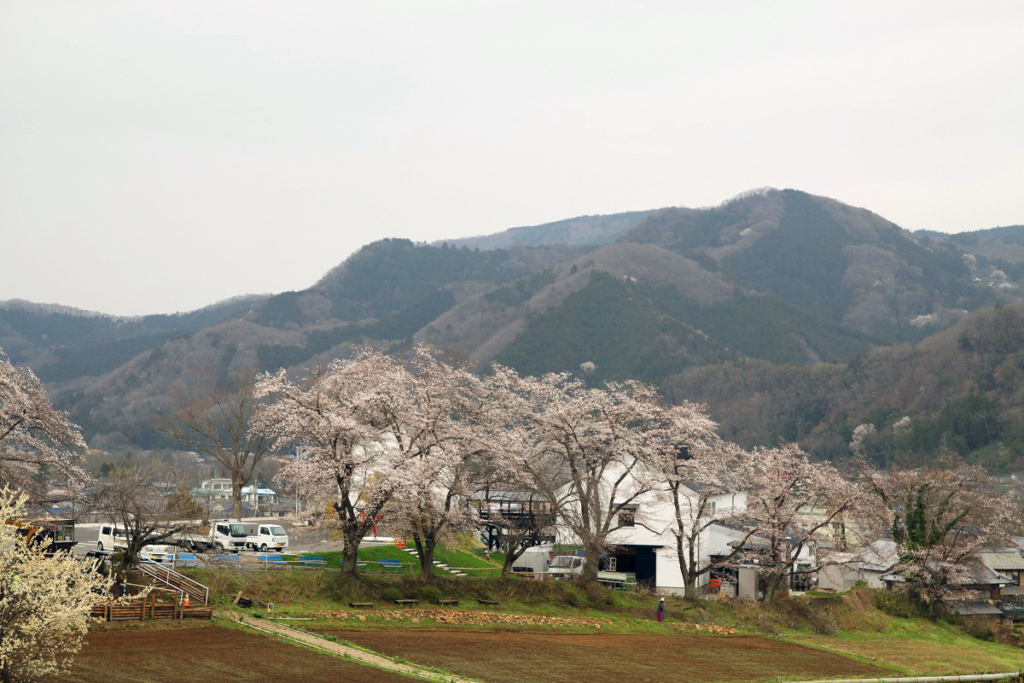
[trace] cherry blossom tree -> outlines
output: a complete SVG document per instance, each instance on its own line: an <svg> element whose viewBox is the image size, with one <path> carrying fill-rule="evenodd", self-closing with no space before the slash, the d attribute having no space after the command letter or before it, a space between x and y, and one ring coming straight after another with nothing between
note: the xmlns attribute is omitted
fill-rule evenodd
<svg viewBox="0 0 1024 683"><path fill-rule="evenodd" d="M0 349L0 484L8 484L28 491L41 484L40 477L58 477L65 483L80 483L89 479L77 464L77 451L85 449L85 443L76 425L71 422L67 414L53 408L41 383L30 369L14 367Z"/></svg>
<svg viewBox="0 0 1024 683"><path fill-rule="evenodd" d="M86 633L90 608L109 591L110 581L96 573L93 566L78 561L72 554L61 552L48 554L46 544L29 543L18 536L14 522L24 518L25 497L5 488L0 491L0 682L9 683L34 681L60 673L68 668Z"/></svg>
<svg viewBox="0 0 1024 683"><path fill-rule="evenodd" d="M524 448L517 463L536 489L557 511L561 523L585 547L586 559L581 579L596 581L600 556L607 546L609 534L623 526L621 512L632 510L637 500L655 488L658 479L652 465L666 438L666 426L660 399L653 387L636 381L609 384L602 388L589 388L581 381L564 374L551 374L538 378L520 377L513 370L495 366L495 378L515 400L508 400L508 409L517 411L508 418L525 429Z"/></svg>
<svg viewBox="0 0 1024 683"><path fill-rule="evenodd" d="M747 542L754 534L757 528L749 527L742 538L733 544L733 550L716 563L702 562L698 555L700 537L714 524L740 523L746 516L745 506L716 506L716 500L745 486L740 475L749 455L740 448L721 439L717 433L718 425L708 417L705 406L685 402L665 411L669 421L668 438L664 445L656 454L656 466L674 513L673 533L676 541L676 553L685 588L685 597L692 600L697 598L697 583L700 576L729 561L746 549Z"/></svg>
<svg viewBox="0 0 1024 683"><path fill-rule="evenodd" d="M888 526L897 545L899 562L894 571L903 578L902 588L926 606L931 616L935 618L944 604L963 595L963 586L970 582L970 567L976 553L983 547L999 547L1020 531L1022 523L1020 511L998 493L997 482L980 467L940 460L934 467L880 472L865 471L863 478L865 488L871 492L882 525Z"/></svg>
<svg viewBox="0 0 1024 683"><path fill-rule="evenodd" d="M304 455L283 467L277 476L300 487L315 499L328 502L334 516L327 523L338 527L344 543L343 570L354 576L356 572L358 546L372 529L394 492L392 471L399 463L394 449L385 444L383 436L388 425L389 395L400 395L407 382L407 372L400 362L370 348L359 348L350 359L335 361L326 368L319 368L296 382L289 380L284 371L262 375L256 382L255 397L268 399L255 413L252 427L272 438L275 450L297 447Z"/></svg>
<svg viewBox="0 0 1024 683"><path fill-rule="evenodd" d="M767 602L773 602L792 574L816 571L820 566L805 570L796 569L798 558L805 549L832 538L833 525L843 526L848 519L858 518L865 514L868 503L867 491L841 475L831 464L813 462L796 445L789 444L774 448L760 448L753 451L741 475L748 485L747 512L756 522L756 535L765 542L758 550L758 558L766 583L764 597Z"/></svg>
<svg viewBox="0 0 1024 683"><path fill-rule="evenodd" d="M481 523L493 536L503 557L502 577L508 577L514 564L528 548L536 545L542 534L557 523L559 498L555 493L558 487L548 476L543 459L530 441L529 423L525 418L529 411L522 405L525 399L511 388L519 380L514 371L496 366L494 372L483 380L482 414L480 419L487 456L478 475L479 481L476 505L480 511Z"/></svg>
<svg viewBox="0 0 1024 683"><path fill-rule="evenodd" d="M432 576L434 550L441 539L475 528L476 515L467 503L477 484L475 474L487 451L481 416L480 380L466 369L438 359L434 350L420 345L407 363L370 349L360 349L351 360L335 362L327 369L295 385L282 373L261 377L256 394L272 398L258 413L253 425L274 436L276 447L299 446L309 454L283 468L280 476L307 489L318 490L329 496L336 490L335 509L346 547L345 567L354 574L358 545L379 518L385 527L410 534L415 544L424 577Z"/></svg>
<svg viewBox="0 0 1024 683"><path fill-rule="evenodd" d="M418 346L413 357L393 383L381 390L375 407L386 436L385 446L393 450L396 464L389 476L392 492L390 508L386 516L412 536L420 563L422 577L433 577L435 548L441 540L476 529L478 518L468 502L480 481L479 477L490 454L488 447L488 426L483 420L483 390L479 379L462 366L440 360L430 347Z"/></svg>

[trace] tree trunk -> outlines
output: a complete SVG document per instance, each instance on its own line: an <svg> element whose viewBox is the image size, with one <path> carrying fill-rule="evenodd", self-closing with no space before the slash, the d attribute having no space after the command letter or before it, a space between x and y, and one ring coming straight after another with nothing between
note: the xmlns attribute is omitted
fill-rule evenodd
<svg viewBox="0 0 1024 683"><path fill-rule="evenodd" d="M601 545L595 544L589 544L585 550L586 553L582 572L580 579L586 582L592 582L597 581L599 569L600 556L603 549Z"/></svg>
<svg viewBox="0 0 1024 683"><path fill-rule="evenodd" d="M695 601L699 598L697 586L697 576L691 573L684 573L684 583L685 589L684 596L687 601Z"/></svg>
<svg viewBox="0 0 1024 683"><path fill-rule="evenodd" d="M341 570L343 574L348 574L354 578L357 576L358 549L363 535L357 526L353 528L346 528L343 533L344 542L343 555L341 566Z"/></svg>
<svg viewBox="0 0 1024 683"><path fill-rule="evenodd" d="M513 565L516 558L513 557L511 553L507 553L505 556L502 568L501 577L504 578L509 578L511 571Z"/></svg>
<svg viewBox="0 0 1024 683"><path fill-rule="evenodd" d="M503 534L499 539L499 547L504 554L504 559L501 577L506 578L510 575L512 567L517 559L521 557L529 547L530 538L519 538L510 534Z"/></svg>
<svg viewBox="0 0 1024 683"><path fill-rule="evenodd" d="M687 553L685 555L683 549L684 541L683 536L676 534L676 548L680 569L684 582L684 596L686 600L694 601L698 599L698 596L696 583L697 577L696 573L692 571L695 565L692 538L687 539L688 543ZM677 514L677 523L681 523Z"/></svg>
<svg viewBox="0 0 1024 683"><path fill-rule="evenodd" d="M430 534L421 539L417 534L414 538L421 568L421 578L430 580L434 578L434 553L436 542Z"/></svg>
<svg viewBox="0 0 1024 683"><path fill-rule="evenodd" d="M241 481L233 479L232 484L232 495L233 515L233 519L241 520L242 516L242 490L243 484Z"/></svg>
<svg viewBox="0 0 1024 683"><path fill-rule="evenodd" d="M785 574L773 573L768 576L764 594L764 603L774 605L783 583L789 575Z"/></svg>

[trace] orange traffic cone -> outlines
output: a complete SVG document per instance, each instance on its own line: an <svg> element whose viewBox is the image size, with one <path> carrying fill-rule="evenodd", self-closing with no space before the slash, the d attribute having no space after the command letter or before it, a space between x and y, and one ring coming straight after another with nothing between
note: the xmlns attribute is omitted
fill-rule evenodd
<svg viewBox="0 0 1024 683"><path fill-rule="evenodd" d="M190 606L188 593L184 593L183 596L182 606L184 607L188 607Z"/></svg>

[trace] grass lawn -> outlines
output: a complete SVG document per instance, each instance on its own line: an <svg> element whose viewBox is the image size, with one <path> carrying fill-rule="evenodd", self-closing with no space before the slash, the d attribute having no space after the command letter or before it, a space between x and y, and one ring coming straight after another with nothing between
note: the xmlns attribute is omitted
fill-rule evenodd
<svg viewBox="0 0 1024 683"><path fill-rule="evenodd" d="M878 632L864 631L843 631L832 637L805 633L793 634L790 640L841 650L886 662L909 675L943 675L1019 671L1024 669L1024 650L1010 646L978 640L967 635L952 625L918 620L893 618L884 630Z"/></svg>
<svg viewBox="0 0 1024 683"><path fill-rule="evenodd" d="M435 550L435 560L475 577L500 577L501 566L499 557L497 563L488 560L479 553L468 549L445 546L438 546ZM382 570L379 565L372 564L383 560L396 561L402 563L404 573L420 574L420 569L417 556L391 545L360 547L358 554L359 560L369 564L363 571L375 572L400 573L396 570ZM284 555L285 560L295 560L301 557L320 557L326 561L328 567L335 568L339 567L343 554L341 550L325 552L306 553L299 555ZM435 567L435 573L441 575L451 575L448 571Z"/></svg>
<svg viewBox="0 0 1024 683"><path fill-rule="evenodd" d="M439 546L435 551L435 560L451 567L459 569L471 576L480 577L496 577L501 575L501 564L489 561L481 555L467 550L444 546Z"/></svg>

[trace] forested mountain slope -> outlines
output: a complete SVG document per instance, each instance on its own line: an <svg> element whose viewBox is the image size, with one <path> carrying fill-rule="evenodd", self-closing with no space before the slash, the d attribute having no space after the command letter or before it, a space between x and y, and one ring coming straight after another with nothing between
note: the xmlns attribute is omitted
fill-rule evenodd
<svg viewBox="0 0 1024 683"><path fill-rule="evenodd" d="M505 248L516 246L536 246L557 244L595 246L606 244L614 241L630 229L640 223L652 213L651 211L635 211L617 214L585 216L534 226L513 228L491 235L445 240L440 242L459 247L478 248L482 250Z"/></svg>
<svg viewBox="0 0 1024 683"><path fill-rule="evenodd" d="M279 294L190 318L92 319L52 312L0 311L0 345L39 372L60 405L82 424L87 438L149 446L161 442L153 423L170 408L169 397L204 377L217 382L244 366L299 371L347 355L354 343L371 343L401 354L422 341L476 361L484 369L493 359L524 372L571 371L594 383L636 377L661 385L671 396L706 399L734 437L745 442L768 442L778 437L806 439L827 455L838 454L851 424L872 409L871 390L859 390L864 404L839 404L833 393L842 393L866 360L902 353L976 309L1017 301L1021 276L1010 261L1020 230L1004 229L953 236L908 232L869 211L793 190L761 190L704 210L679 208L577 219L503 232L470 248L443 242L431 245L390 238L365 246L306 290ZM726 388L730 381L755 388L756 399ZM1007 241L1004 261L995 261L1001 239ZM795 396L774 400L778 387Z"/></svg>
<svg viewBox="0 0 1024 683"><path fill-rule="evenodd" d="M31 366L44 382L64 382L87 376L97 376L114 369L140 353L160 346L171 339L206 328L226 320L267 297L260 295L247 295L237 297L186 313L129 317L112 316L63 306L43 305L17 300L0 302L0 345L15 364Z"/></svg>
<svg viewBox="0 0 1024 683"><path fill-rule="evenodd" d="M845 365L786 366L750 359L691 369L665 380L662 387L670 398L706 401L726 436L748 445L775 443L781 440L798 441L820 456L837 460L848 456L854 428L862 424L872 425L873 431L864 443L876 464L899 463L911 466L928 460L944 449L999 472L1024 471L1024 302L974 312L952 327L917 343L882 347Z"/></svg>

